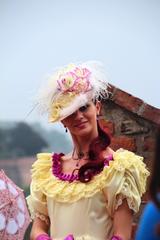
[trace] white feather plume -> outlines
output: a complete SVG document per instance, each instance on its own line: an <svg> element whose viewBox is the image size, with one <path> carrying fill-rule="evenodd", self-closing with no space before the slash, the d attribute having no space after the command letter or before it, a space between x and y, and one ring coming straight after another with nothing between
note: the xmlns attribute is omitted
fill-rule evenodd
<svg viewBox="0 0 160 240"><path fill-rule="evenodd" d="M57 82L57 81L59 78L60 74L63 69L64 68L56 68L52 74L47 80L40 88L37 95L35 97L35 102L37 106L37 108L41 115L42 114L49 113L50 111L50 107L52 103L56 98L58 96L59 92L57 88L58 87Z"/></svg>
<svg viewBox="0 0 160 240"><path fill-rule="evenodd" d="M101 98L108 98L109 94L108 87L109 86L107 76L104 70L104 67L102 63L98 61L88 61L80 65L83 67L85 67L91 71L91 83L93 87L93 99L96 99L94 100Z"/></svg>
<svg viewBox="0 0 160 240"><path fill-rule="evenodd" d="M78 94L80 95L76 97L72 103L72 106L69 106L63 109L62 110L60 114L60 118L66 117L67 116L75 111L80 107L84 105L89 99L89 97L91 93L93 99L95 100L101 98L107 98L109 95L109 91L107 90L108 86L108 80L105 72L102 63L97 61L89 61L79 64L73 64L79 67L87 68L91 73L90 77L90 81L92 88L90 94ZM63 68L56 68L52 75L49 78L45 84L40 89L36 97L35 98L35 102L38 109L38 110L41 114L50 113L51 109L50 109L52 104L60 94L60 92L58 89L58 85L57 80L59 80L61 74L65 73L66 67L61 67Z"/></svg>

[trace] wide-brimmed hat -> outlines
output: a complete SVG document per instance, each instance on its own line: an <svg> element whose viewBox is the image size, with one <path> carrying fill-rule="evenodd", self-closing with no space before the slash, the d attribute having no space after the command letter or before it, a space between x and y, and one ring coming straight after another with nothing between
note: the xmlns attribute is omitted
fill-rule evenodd
<svg viewBox="0 0 160 240"><path fill-rule="evenodd" d="M49 78L47 84L41 88L36 98L36 103L41 113L47 113L48 115L49 122L53 122L60 121L67 117L73 113L88 102L92 100L94 101L103 98L107 98L109 93L108 88L108 83L106 75L104 71L103 66L100 62L89 61L79 64L70 64L64 67L59 68L55 70L53 74Z"/></svg>

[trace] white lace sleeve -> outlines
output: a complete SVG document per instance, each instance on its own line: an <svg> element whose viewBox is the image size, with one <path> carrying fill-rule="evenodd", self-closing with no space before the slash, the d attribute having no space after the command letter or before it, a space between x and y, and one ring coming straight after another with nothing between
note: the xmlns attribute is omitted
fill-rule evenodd
<svg viewBox="0 0 160 240"><path fill-rule="evenodd" d="M48 225L50 224L49 217L42 214L38 212L35 212L34 217L34 218L37 217L41 219L43 221Z"/></svg>

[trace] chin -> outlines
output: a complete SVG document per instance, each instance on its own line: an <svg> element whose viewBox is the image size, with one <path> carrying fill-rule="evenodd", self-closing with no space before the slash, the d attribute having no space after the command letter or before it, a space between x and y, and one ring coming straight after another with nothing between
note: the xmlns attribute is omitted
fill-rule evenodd
<svg viewBox="0 0 160 240"><path fill-rule="evenodd" d="M92 133L92 129L88 127L85 128L81 129L80 128L77 132L76 130L76 135L79 136L86 136L91 134Z"/></svg>

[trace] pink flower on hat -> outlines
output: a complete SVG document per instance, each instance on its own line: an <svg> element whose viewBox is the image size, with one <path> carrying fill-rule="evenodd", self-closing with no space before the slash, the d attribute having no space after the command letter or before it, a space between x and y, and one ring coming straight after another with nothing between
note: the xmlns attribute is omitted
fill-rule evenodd
<svg viewBox="0 0 160 240"><path fill-rule="evenodd" d="M90 91L91 87L89 79L91 72L86 68L82 68L76 67L71 71L67 72L63 75L61 77L58 81L57 79L58 85L58 90L64 93L65 92L73 92L77 94L84 92Z"/></svg>

